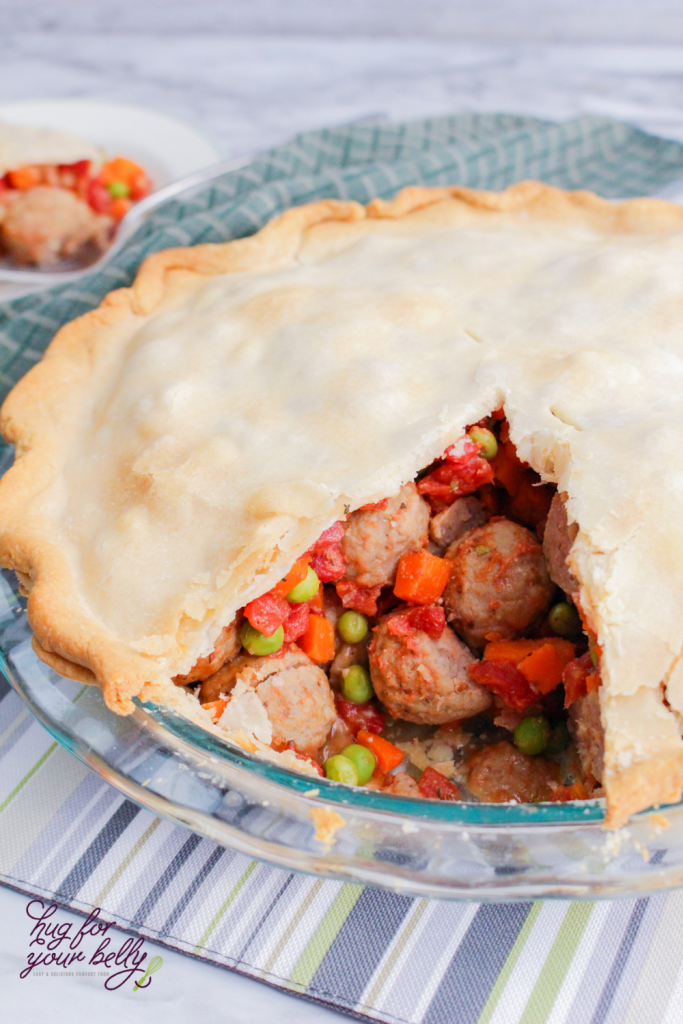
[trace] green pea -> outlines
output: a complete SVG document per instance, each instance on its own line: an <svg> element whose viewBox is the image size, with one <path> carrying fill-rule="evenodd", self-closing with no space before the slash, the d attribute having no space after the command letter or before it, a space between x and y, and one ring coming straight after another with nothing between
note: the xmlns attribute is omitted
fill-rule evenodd
<svg viewBox="0 0 683 1024"><path fill-rule="evenodd" d="M127 198L130 193L130 189L127 183L123 181L114 181L107 184L107 189L112 198Z"/></svg>
<svg viewBox="0 0 683 1024"><path fill-rule="evenodd" d="M242 645L250 655L263 656L275 653L281 649L284 641L284 630L281 624L272 636L266 637L263 633L251 626L246 619L240 628L240 638Z"/></svg>
<svg viewBox="0 0 683 1024"><path fill-rule="evenodd" d="M364 746L359 744L351 744L342 750L341 755L351 761L355 767L357 772L359 785L364 785L373 775L376 765L376 758L373 752Z"/></svg>
<svg viewBox="0 0 683 1024"><path fill-rule="evenodd" d="M551 608L548 614L548 619L550 627L555 634L561 637L567 638L577 636L581 631L581 623L580 618L576 609L572 604L563 601L556 604Z"/></svg>
<svg viewBox="0 0 683 1024"><path fill-rule="evenodd" d="M495 435L489 430L485 428L475 426L470 429L469 436L472 442L481 446L479 453L483 458L490 461L495 458L498 452L498 444Z"/></svg>
<svg viewBox="0 0 683 1024"><path fill-rule="evenodd" d="M345 643L352 644L358 643L365 639L368 631L368 621L365 615L356 611L348 610L343 613L340 617L337 624L337 629L341 638Z"/></svg>
<svg viewBox="0 0 683 1024"><path fill-rule="evenodd" d="M295 586L286 596L287 601L298 604L307 602L313 598L318 591L320 583L318 576L313 569L309 566L305 579Z"/></svg>
<svg viewBox="0 0 683 1024"><path fill-rule="evenodd" d="M331 780L355 786L359 784L359 777L355 764L346 756L339 754L327 759L324 763L323 767L326 777Z"/></svg>
<svg viewBox="0 0 683 1024"><path fill-rule="evenodd" d="M549 738L545 749L545 753L550 754L559 754L563 752L569 744L570 738L569 732L567 726L564 722L558 722L551 730Z"/></svg>
<svg viewBox="0 0 683 1024"><path fill-rule="evenodd" d="M539 754L546 748L551 732L547 719L543 716L530 716L520 722L514 732L514 743L523 754L533 755Z"/></svg>
<svg viewBox="0 0 683 1024"><path fill-rule="evenodd" d="M373 697L374 693L369 673L362 665L354 664L342 673L342 679L341 688L343 696L348 700L357 703L366 703Z"/></svg>

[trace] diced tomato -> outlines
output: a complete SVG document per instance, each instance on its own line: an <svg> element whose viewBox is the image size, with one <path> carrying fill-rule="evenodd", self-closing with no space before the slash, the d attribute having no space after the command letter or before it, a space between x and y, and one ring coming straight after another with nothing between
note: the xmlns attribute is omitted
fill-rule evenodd
<svg viewBox="0 0 683 1024"><path fill-rule="evenodd" d="M475 663L469 667L469 674L477 682L487 687L503 701L507 707L520 712L538 699L538 694L532 689L527 680L514 663L502 661L483 661Z"/></svg>
<svg viewBox="0 0 683 1024"><path fill-rule="evenodd" d="M321 582L333 582L340 579L344 575L345 565L342 553L338 545L331 545L312 555L310 564Z"/></svg>
<svg viewBox="0 0 683 1024"><path fill-rule="evenodd" d="M290 611L288 617L283 623L284 631L284 642L287 643L295 642L306 633L308 628L310 611L307 603L295 605L290 605Z"/></svg>
<svg viewBox="0 0 683 1024"><path fill-rule="evenodd" d="M285 599L279 597L271 591L247 604L244 609L245 616L252 626L268 637L272 636L280 626L286 622L290 614L291 606Z"/></svg>
<svg viewBox="0 0 683 1024"><path fill-rule="evenodd" d="M308 553L311 557L311 565L321 582L333 582L340 579L344 573L344 560L339 545L345 534L341 522L337 522L322 533L314 545L310 548Z"/></svg>
<svg viewBox="0 0 683 1024"><path fill-rule="evenodd" d="M89 179L86 195L86 199L88 203L95 212L104 213L108 213L112 200L110 194L100 176Z"/></svg>
<svg viewBox="0 0 683 1024"><path fill-rule="evenodd" d="M338 696L336 699L337 713L355 735L360 729L379 735L385 727L385 717L373 703L360 704L350 701Z"/></svg>
<svg viewBox="0 0 683 1024"><path fill-rule="evenodd" d="M381 511L385 510L388 504L388 500L389 499L385 498L377 502L371 502L366 504L359 507L359 511Z"/></svg>
<svg viewBox="0 0 683 1024"><path fill-rule="evenodd" d="M419 480L417 486L418 493L431 497L445 504L451 504L457 498L471 493L480 487L493 483L494 477L492 465L479 454L479 446L465 436L449 447L444 454L444 461L431 472Z"/></svg>
<svg viewBox="0 0 683 1024"><path fill-rule="evenodd" d="M595 674L590 654L588 651L580 657L569 662L564 669L562 679L565 690L565 708L569 707L574 701L587 692L587 676Z"/></svg>
<svg viewBox="0 0 683 1024"><path fill-rule="evenodd" d="M375 615L377 611L377 600L381 591L381 586L369 588L362 587L352 580L341 579L336 584L336 591L345 608L349 608L369 616Z"/></svg>
<svg viewBox="0 0 683 1024"><path fill-rule="evenodd" d="M61 187L72 190L78 190L78 186L88 178L90 171L91 161L87 160L83 160L68 164L62 164L53 169L58 182Z"/></svg>
<svg viewBox="0 0 683 1024"><path fill-rule="evenodd" d="M418 783L418 788L421 795L426 798L453 801L461 799L461 797L458 787L445 778L442 774L432 767L427 767L424 771Z"/></svg>
<svg viewBox="0 0 683 1024"><path fill-rule="evenodd" d="M302 637L308 628L308 617L310 610L307 604L290 604L291 611L283 624L285 631L285 643L292 643Z"/></svg>
<svg viewBox="0 0 683 1024"><path fill-rule="evenodd" d="M327 547L339 544L344 536L344 532L343 525L337 521L330 527L323 532L310 550L312 552L317 552Z"/></svg>
<svg viewBox="0 0 683 1024"><path fill-rule="evenodd" d="M437 640L441 637L446 626L444 609L440 606L432 607L418 607L405 614L394 616L388 620L387 625L388 631L397 636L407 636L414 630L425 632L432 640Z"/></svg>
<svg viewBox="0 0 683 1024"><path fill-rule="evenodd" d="M495 410L491 413L492 418L501 421L505 419L505 412L503 408Z"/></svg>

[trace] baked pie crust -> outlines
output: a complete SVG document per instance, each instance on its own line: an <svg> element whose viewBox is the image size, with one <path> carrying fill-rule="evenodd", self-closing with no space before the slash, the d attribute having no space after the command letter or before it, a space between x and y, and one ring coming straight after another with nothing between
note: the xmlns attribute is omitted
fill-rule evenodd
<svg viewBox="0 0 683 1024"><path fill-rule="evenodd" d="M101 685L109 708L129 714L134 696L167 702L196 717L196 702L170 681L211 651L220 631L246 602L270 589L327 526L363 504L390 496L460 437L465 426L504 406L519 456L566 494L569 517L579 528L568 562L581 584L581 608L600 645L608 820L613 826L650 804L680 800L683 783L683 418L683 209L652 198L615 202L526 181L499 194L460 188L406 188L391 202L322 201L290 210L253 236L228 243L165 251L146 259L132 287L111 292L99 308L66 325L3 405L0 429L16 447L16 463L0 483L0 562L16 571L26 591L37 654L63 674Z"/></svg>

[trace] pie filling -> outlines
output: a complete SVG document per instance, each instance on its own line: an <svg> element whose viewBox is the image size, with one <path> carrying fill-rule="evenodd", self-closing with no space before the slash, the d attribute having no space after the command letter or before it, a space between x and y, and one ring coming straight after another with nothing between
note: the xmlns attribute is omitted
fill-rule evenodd
<svg viewBox="0 0 683 1024"><path fill-rule="evenodd" d="M308 769L334 780L395 795L452 800L536 802L584 799L601 794L604 740L599 707L599 647L582 621L578 583L566 562L577 528L569 524L561 494L518 458L503 409L469 427L464 436L394 496L361 507L325 531L275 587L247 604L223 631L211 655L198 660L190 672L173 680L194 695L219 731L243 744L247 733L276 751L291 751Z"/></svg>
<svg viewBox="0 0 683 1024"><path fill-rule="evenodd" d="M47 266L63 258L74 256L87 246L102 250L110 243L116 225L135 204L150 193L152 186L146 171L138 164L124 157L117 157L102 164L91 159L55 163L44 161L15 166L0 175L0 254L9 256L17 263ZM2 125L0 125L0 158L2 154Z"/></svg>

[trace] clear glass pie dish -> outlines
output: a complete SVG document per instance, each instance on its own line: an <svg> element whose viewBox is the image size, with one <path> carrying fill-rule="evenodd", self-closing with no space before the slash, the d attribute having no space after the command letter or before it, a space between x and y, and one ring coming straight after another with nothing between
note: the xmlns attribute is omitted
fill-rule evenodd
<svg viewBox="0 0 683 1024"><path fill-rule="evenodd" d="M34 715L61 744L134 802L221 844L277 866L341 880L372 884L406 894L435 898L491 900L522 900L541 897L616 897L662 890L683 884L683 804L641 814L619 832L606 832L602 826L604 810L600 800L559 804L494 805L402 798L350 787L285 770L228 744L166 708L140 703L130 717L119 717L107 709L98 688L66 680L45 666L32 651L24 600L18 596L11 573L0 576L0 670Z"/></svg>

